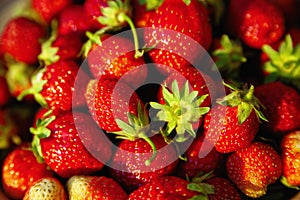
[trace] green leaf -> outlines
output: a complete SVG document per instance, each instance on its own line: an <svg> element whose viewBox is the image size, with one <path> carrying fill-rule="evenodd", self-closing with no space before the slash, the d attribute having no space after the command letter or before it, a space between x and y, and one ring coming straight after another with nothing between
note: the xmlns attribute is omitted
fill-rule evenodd
<svg viewBox="0 0 300 200"><path fill-rule="evenodd" d="M203 195L196 195L191 198L187 200L209 200L209 198L207 196Z"/></svg>
<svg viewBox="0 0 300 200"><path fill-rule="evenodd" d="M238 106L238 120L239 124L241 124L248 118L252 111L252 109L251 105L247 104L249 103L241 102Z"/></svg>

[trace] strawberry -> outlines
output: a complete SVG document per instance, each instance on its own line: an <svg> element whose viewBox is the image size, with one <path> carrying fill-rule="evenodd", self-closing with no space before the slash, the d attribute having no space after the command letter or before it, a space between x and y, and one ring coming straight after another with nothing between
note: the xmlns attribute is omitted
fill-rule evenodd
<svg viewBox="0 0 300 200"><path fill-rule="evenodd" d="M138 115L128 114L128 124L121 120L115 120L122 131L112 132L117 135L116 139L123 139L119 144L115 154L112 159L112 163L110 171L112 176L122 184L127 190L131 191L144 184L166 175L169 175L174 172L178 162L178 156L176 151L172 144L168 145L162 136L157 134L151 137L154 133L149 124L147 113L140 103L138 106Z"/></svg>
<svg viewBox="0 0 300 200"><path fill-rule="evenodd" d="M43 62L45 65L49 65L58 61L59 60L74 60L74 61L78 60L78 56L80 52L82 45L82 40L80 36L76 34L70 34L64 35L58 34L57 25L57 21L54 21L51 26L52 30L51 35L47 40L42 43L42 50L38 57L39 61Z"/></svg>
<svg viewBox="0 0 300 200"><path fill-rule="evenodd" d="M63 111L69 111L72 107L72 99L74 91L74 85L77 74L79 70L79 66L73 61L66 61L60 60L50 65L48 65L38 69L35 74L31 79L32 86L28 89L24 91L18 96L18 100L20 100L26 96L31 94L34 95L36 101L43 107L52 109L56 112ZM84 85L80 86L84 88Z"/></svg>
<svg viewBox="0 0 300 200"><path fill-rule="evenodd" d="M193 140L191 144L184 153L186 160L180 160L179 165L177 170L177 174L181 177L194 177L199 174L202 173L207 173L211 171L215 170L220 167L221 161L223 160L223 156L214 148L210 149L208 153L208 154L203 157L201 157L201 152L199 151L206 151L201 148L207 144L203 144L204 140L204 135L200 132L201 135L197 135L197 137Z"/></svg>
<svg viewBox="0 0 300 200"><path fill-rule="evenodd" d="M90 174L98 171L102 169L104 165L99 159L104 162L108 161L111 155L111 149L104 141L102 136L104 133L100 131L87 114L79 112L68 112L60 114L57 118L52 114L47 113L42 119L38 120L35 128L31 128L31 132L35 135L32 142L35 152L39 159L44 161L51 169L63 178L68 178L74 175L81 174ZM98 156L98 160L90 154L92 153ZM102 143L104 145L97 146Z"/></svg>
<svg viewBox="0 0 300 200"><path fill-rule="evenodd" d="M247 147L240 149L233 153L229 155L227 159L226 168L228 176L236 185L242 192L248 196L253 198L257 198L262 196L266 193L268 185L275 183L277 179L281 176L282 172L282 163L280 157L273 147L267 144L260 142L253 142Z"/></svg>
<svg viewBox="0 0 300 200"><path fill-rule="evenodd" d="M300 96L298 92L293 88L281 82L277 81L278 82L273 82L264 84L256 87L255 94L257 97L265 107L266 109L263 111L269 122L270 123L263 123L262 127L265 132L273 135L282 136L284 133L289 132L296 130L299 130L300 126L300 118L299 114L300 104ZM269 94L272 90L271 95Z"/></svg>
<svg viewBox="0 0 300 200"><path fill-rule="evenodd" d="M128 38L116 35L105 35L101 38L102 44L94 48L92 52L89 53L87 60L88 60L89 68L94 78L98 79L99 78L104 75L116 79L124 78L128 84L135 86L139 86L146 80L148 71L146 67L142 67L145 63L143 57L135 58L134 44L135 43ZM129 74L126 75L127 71Z"/></svg>
<svg viewBox="0 0 300 200"><path fill-rule="evenodd" d="M92 25L92 29L96 29L96 30L100 29L104 27L104 25L99 22L101 21L98 20L100 16L103 16L102 12L100 11L104 8L108 7L108 0L85 0L83 5L84 9L87 14L89 18L89 20Z"/></svg>
<svg viewBox="0 0 300 200"><path fill-rule="evenodd" d="M285 134L281 142L281 146L282 154L281 152L282 157L283 167L283 176L284 184L290 187L293 186L300 186L300 178L299 173L300 175L299 169L300 169L299 165L300 155L300 150L298 146L300 141L300 131L296 131Z"/></svg>
<svg viewBox="0 0 300 200"><path fill-rule="evenodd" d="M174 130L177 134L175 138L175 142L183 142L187 140L189 136L196 137L196 133L195 130L198 129L202 122L202 116L208 112L210 108L201 106L205 99L207 98L208 94L201 95L203 91L199 92L197 90L189 91L190 86L188 81L185 82L183 86L179 89L179 85L175 79L172 83L170 90L162 85L162 94L165 103L161 104L156 102L150 102L151 107L158 110L156 116L156 120L166 122L167 124L166 128L163 131L165 136L169 136L172 132Z"/></svg>
<svg viewBox="0 0 300 200"><path fill-rule="evenodd" d="M293 42L291 35L287 34L284 41L281 41L279 44L275 45L275 49L269 45L264 45L262 48L263 52L267 55L269 59L263 65L263 71L267 74L266 81L269 82L273 81L280 80L288 84L291 84L300 90L300 86L299 82L300 78L299 67L300 45L299 40L299 36L294 36L295 42Z"/></svg>
<svg viewBox="0 0 300 200"><path fill-rule="evenodd" d="M144 199L148 200L155 199L165 200L169 200L174 199L172 200L187 199L191 199L198 193L187 189L188 181L184 179L179 178L175 176L165 176L160 178L149 183L147 183L143 185L131 193L130 194L128 200L137 200Z"/></svg>
<svg viewBox="0 0 300 200"><path fill-rule="evenodd" d="M217 104L211 108L209 112L204 118L204 133L209 140L209 141L214 143L215 147L218 152L225 153L233 152L246 147L250 144L259 130L259 120L261 119L267 121L260 110L261 105L257 98L253 95L254 91L254 86L251 84L250 88L244 87L243 89L239 89L231 86L225 83L225 86L229 87L232 90L231 93L224 97L217 100Z"/></svg>
<svg viewBox="0 0 300 200"><path fill-rule="evenodd" d="M11 109L0 109L0 148L1 150L6 149L8 149L14 145L20 145L21 143L21 139L19 135L19 127L18 127L13 115L12 116Z"/></svg>
<svg viewBox="0 0 300 200"><path fill-rule="evenodd" d="M49 23L53 20L52 19L56 18L59 13L66 7L72 4L72 0L59 0L55 1L47 0L31 0L31 3L32 7L46 23Z"/></svg>
<svg viewBox="0 0 300 200"><path fill-rule="evenodd" d="M127 199L127 195L126 193L120 185L113 179L103 176L90 176L79 175L75 176L72 176L67 182L67 187L69 195L69 199L71 200L92 199L97 199L118 200L125 200Z"/></svg>
<svg viewBox="0 0 300 200"><path fill-rule="evenodd" d="M112 132L121 130L117 124L115 120L118 119L125 121L127 121L127 113L137 114L137 105L140 100L134 90L130 88L127 84L122 81L119 81L115 79L111 79L103 75L100 80L91 80L88 85L87 90L85 94L86 99L89 110L93 118L97 123L99 127L106 131Z"/></svg>
<svg viewBox="0 0 300 200"><path fill-rule="evenodd" d="M53 177L46 177L38 180L31 185L27 190L23 199L24 200L34 200L38 199L49 200L66 200L67 196L64 187L60 182L59 180Z"/></svg>
<svg viewBox="0 0 300 200"><path fill-rule="evenodd" d="M53 172L48 169L46 163L39 163L30 148L29 144L25 143L23 145L16 148L11 151L6 157L3 164L2 169L2 184L5 192L10 198L17 199L22 199L26 191L33 183L41 178L46 177L53 176Z"/></svg>
<svg viewBox="0 0 300 200"><path fill-rule="evenodd" d="M16 61L23 62L29 64L34 64L38 62L37 57L41 50L40 40L45 36L45 31L43 26L32 20L28 18L22 17L17 17L8 21L3 30L1 36L1 47L3 51L13 57Z"/></svg>
<svg viewBox="0 0 300 200"><path fill-rule="evenodd" d="M265 44L271 44L275 42L279 41L285 32L285 18L283 14L282 10L269 0L248 0L244 1L234 0L230 0L228 8L227 23L226 27L231 34L235 36L240 38L246 45L252 48L259 49Z"/></svg>
<svg viewBox="0 0 300 200"><path fill-rule="evenodd" d="M62 10L59 14L57 18L58 22L58 33L62 35L77 34L81 35L82 37L85 33L85 32L89 30L91 25L89 23L89 19L82 5L72 4Z"/></svg>
<svg viewBox="0 0 300 200"><path fill-rule="evenodd" d="M193 0L186 4L181 0L166 0L164 1L159 1L155 8L149 7L149 5L153 5L151 1L145 1L146 5L134 9L138 12L134 14L134 21L137 27L152 27L146 29L144 35L145 42L148 47L154 46L156 47L148 52L148 53L152 61L180 71L180 68L190 64L186 59L195 61L199 56L196 52L197 47L186 38L188 35L195 43L202 45L204 49L208 49L210 47L212 40L212 29L206 7L200 2ZM180 31L181 35L174 34L172 38L172 32L166 30ZM163 72L168 71L167 67L159 68ZM176 53L172 53L175 49Z"/></svg>

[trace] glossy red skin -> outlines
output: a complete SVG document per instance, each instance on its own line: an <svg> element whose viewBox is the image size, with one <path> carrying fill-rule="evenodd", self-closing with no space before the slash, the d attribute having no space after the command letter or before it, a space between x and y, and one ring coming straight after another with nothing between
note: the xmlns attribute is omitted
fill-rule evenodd
<svg viewBox="0 0 300 200"><path fill-rule="evenodd" d="M229 179L234 182L237 187L246 194L252 197L256 197L261 196L266 193L267 185L275 183L277 179L281 176L282 172L282 162L279 154L275 151L273 147L267 144L260 142L254 142L249 146L239 150L230 155L227 159L226 168Z"/></svg>
<svg viewBox="0 0 300 200"><path fill-rule="evenodd" d="M93 118L100 128L106 131L111 132L115 132L121 130L115 121L115 119L120 119L128 123L128 118L127 116L128 112L137 115L137 110L138 102L141 102L139 98L132 88L129 87L125 82L119 81L115 79L111 79L108 77L102 76L101 80L97 80L91 85L89 84L87 91L85 95L88 107L91 114ZM126 98L130 95L128 101ZM117 88L114 87L118 84Z"/></svg>
<svg viewBox="0 0 300 200"><path fill-rule="evenodd" d="M22 17L17 17L10 20L5 26L2 32L1 37L1 47L4 52L11 55L15 60L29 64L36 64L38 61L37 57L41 51L40 39L42 39L45 35L45 31L43 26L32 20L28 18Z"/></svg>
<svg viewBox="0 0 300 200"><path fill-rule="evenodd" d="M299 113L300 107L300 94L293 88L281 82L280 81L264 84L256 87L254 94L265 107L266 109L262 110L269 122L267 123L263 123L262 127L265 131L267 133L272 135L283 136L284 133L289 132L300 129L300 117Z"/></svg>
<svg viewBox="0 0 300 200"><path fill-rule="evenodd" d="M69 112L56 118L52 123L46 127L52 131L50 137L41 139L42 154L46 164L55 172L60 176L64 178L68 178L74 175L83 174L91 174L101 170L104 166L104 164L91 155L88 150L93 150L93 153L97 153L101 157L101 161L109 161L112 152L109 144L104 143L101 137L97 137L97 134L104 134L99 131L97 127L93 122L89 115L79 112Z"/></svg>
<svg viewBox="0 0 300 200"><path fill-rule="evenodd" d="M230 180L224 178L218 177L214 177L209 179L206 181L205 181L206 183L212 185L214 188L214 192L216 193L208 195L209 199L210 200L241 200L241 198L237 188L236 188Z"/></svg>
<svg viewBox="0 0 300 200"><path fill-rule="evenodd" d="M33 153L29 148L29 144L25 144L15 149L5 158L4 163L2 167L2 182L5 193L10 197L14 199L22 199L26 191L33 183L41 178L46 177L53 176L53 172L47 169L47 165L44 163L38 163Z"/></svg>
<svg viewBox="0 0 300 200"><path fill-rule="evenodd" d="M88 59L89 68L94 78L98 79L102 76L107 76L114 79L119 79L123 78L128 84L134 87L138 87L142 85L146 79L148 74L148 70L145 66L145 62L143 57L135 58L134 43L133 41L127 38L121 36L115 35L106 35L102 37L101 36L102 44L103 45L94 47L92 51L89 54L87 59Z"/></svg>
<svg viewBox="0 0 300 200"><path fill-rule="evenodd" d="M46 23L50 23L52 19L54 19L63 9L72 4L72 0L55 0L57 1L49 0L31 0L31 5L42 18Z"/></svg>
<svg viewBox="0 0 300 200"><path fill-rule="evenodd" d="M174 176L164 176L159 179L146 184L140 187L136 190L132 192L129 196L128 200L138 200L142 199L149 200L153 199L162 200L176 200L189 199L198 194L197 192L194 192L187 189L187 186L189 182L184 179L179 178Z"/></svg>
<svg viewBox="0 0 300 200"><path fill-rule="evenodd" d="M121 183L121 185L129 191L132 191L142 185L157 179L163 176L170 175L175 172L176 167L178 162L177 155L175 148L171 145L165 146L167 145L163 138L159 135L156 135L150 138L158 150L164 147L167 148L167 154L162 153L158 153L155 159L151 163L148 167L144 164L147 158L137 154L140 153L149 153L153 152L151 147L145 140L141 139L137 139L133 141L127 140L122 140L117 147L128 152L123 154L120 150L117 150L112 160L112 164L113 168L110 169L110 172L113 177ZM114 166L118 166L127 171L121 171L114 168ZM165 163L171 161L173 162L165 167ZM131 155L135 152L134 156ZM174 161L171 160L174 159Z"/></svg>
<svg viewBox="0 0 300 200"><path fill-rule="evenodd" d="M206 146L205 145L204 143L203 145L204 135L198 135L193 141L186 151L185 150L184 155L188 161L180 160L179 165L177 171L177 173L180 177L185 178L187 176L191 178L196 176L200 174L201 173L207 173L214 170L217 171L217 168L219 168L223 159L223 155L221 153L217 152L215 148L213 148L209 151L207 155L206 155L202 158L199 157L200 150L202 146ZM201 151L205 151L205 149L203 150ZM208 147L210 146L209 144Z"/></svg>
<svg viewBox="0 0 300 200"><path fill-rule="evenodd" d="M57 16L58 22L58 30L59 34L65 35L72 34L78 34L81 36L85 36L85 32L89 30L91 26L89 22L89 19L82 5L80 5L72 4L61 11L58 17Z"/></svg>
<svg viewBox="0 0 300 200"><path fill-rule="evenodd" d="M285 19L282 10L273 3L267 0L247 0L243 1L235 0L231 0L229 4L228 10L227 22L226 27L230 33L238 37L247 45L252 48L259 49L265 44L271 44L279 41L285 32Z"/></svg>
<svg viewBox="0 0 300 200"><path fill-rule="evenodd" d="M283 175L287 180L288 183L292 186L300 186L300 164L299 166L300 154L299 146L300 140L300 131L294 131L296 132L291 132L285 135L284 136L281 142L281 147L282 153L281 151L283 166Z"/></svg>
<svg viewBox="0 0 300 200"><path fill-rule="evenodd" d="M5 77L1 76L0 77L0 107L3 106L7 105L11 98L11 96L8 86L7 82Z"/></svg>
<svg viewBox="0 0 300 200"><path fill-rule="evenodd" d="M97 19L98 17L103 16L101 12L101 8L103 8L107 7L107 0L85 0L83 6L84 6L84 10L87 14L89 18L90 22L92 25L92 29L98 30L104 27Z"/></svg>
<svg viewBox="0 0 300 200"><path fill-rule="evenodd" d="M212 28L210 23L207 9L203 4L197 1L191 1L188 7L182 0L165 0L161 6L154 10L150 11L146 11L144 7L135 8L134 21L137 27L147 27L167 29L180 32L184 36L188 36L201 45L204 49L208 49L210 47L212 40ZM176 42L172 39L168 39L169 37L165 32L149 29L144 32L144 39L147 46L150 46L159 44L158 49L149 50L149 56L154 63L166 65L166 68L170 67L180 71L180 68L190 64L189 62L194 61L199 58L197 47L189 43L185 37L180 37L179 39L180 43ZM165 74L168 69L161 69L159 68L161 72ZM156 34L156 38L152 36ZM172 53L172 51L176 51L176 53ZM185 59L184 56L188 56Z"/></svg>
<svg viewBox="0 0 300 200"><path fill-rule="evenodd" d="M204 120L204 134L208 137L210 141L214 143L216 150L221 153L226 153L233 152L246 147L251 143L257 133L259 129L259 122L254 110L253 109L251 113L247 119L241 124L238 123L237 112L237 107L232 107L220 105L215 105L217 106L212 107L210 111L205 115Z"/></svg>

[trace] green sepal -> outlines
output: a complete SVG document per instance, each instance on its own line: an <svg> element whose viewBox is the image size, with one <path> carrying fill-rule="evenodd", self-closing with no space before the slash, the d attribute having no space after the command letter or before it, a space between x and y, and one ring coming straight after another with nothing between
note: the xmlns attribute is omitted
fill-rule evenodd
<svg viewBox="0 0 300 200"><path fill-rule="evenodd" d="M298 186L293 186L289 184L285 176L283 176L280 178L280 182L285 186L292 189L299 190L300 190L300 187Z"/></svg>
<svg viewBox="0 0 300 200"><path fill-rule="evenodd" d="M164 131L166 136L170 135L173 130L175 129L177 133L177 137L175 140L178 142L183 142L187 139L184 135L186 132L193 137L197 136L194 130L193 131L192 123L198 121L203 115L207 113L210 109L209 107L200 107L201 103L206 99L208 95L199 96L197 91L189 92L189 84L187 80L180 90L176 80L172 82L171 91L170 91L162 84L162 92L165 104L160 104L156 102L150 102L150 106L155 109L159 110L154 120L167 122L167 125Z"/></svg>
<svg viewBox="0 0 300 200"><path fill-rule="evenodd" d="M38 162L42 163L43 161L43 156L40 141L40 139L47 138L51 135L51 130L47 127L50 123L54 121L56 117L53 114L51 117L52 111L53 110L49 110L49 111L45 113L41 119L38 119L35 125L35 127L30 127L30 131L33 135L33 139L31 143L31 148L38 161Z"/></svg>
<svg viewBox="0 0 300 200"><path fill-rule="evenodd" d="M242 124L249 116L253 110L254 110L257 116L258 120L262 120L268 122L268 121L261 111L261 108L265 108L264 107L260 102L254 95L254 87L252 84L249 88L245 85L243 89L239 89L232 86L228 84L223 82L224 85L232 90L231 93L224 97L219 99L217 99L217 103L221 104L221 105L233 107L237 107L238 111L237 115L239 124Z"/></svg>
<svg viewBox="0 0 300 200"><path fill-rule="evenodd" d="M244 56L242 46L240 42L238 41L230 40L229 36L225 34L221 36L220 44L221 42L221 48L217 49L212 52L212 54L215 58L216 62L215 61L216 65L221 72L226 74L226 75L231 77L234 75L233 79L234 77L238 75L238 71L241 64L246 62L247 58Z"/></svg>
<svg viewBox="0 0 300 200"><path fill-rule="evenodd" d="M23 91L17 98L17 100L21 101L25 96L32 94L37 102L43 107L48 109L48 105L45 99L40 93L43 89L44 86L47 82L47 80L43 80L42 78L45 71L46 71L46 67L40 67L42 68L38 68L35 73L31 78L31 87L26 90Z"/></svg>
<svg viewBox="0 0 300 200"><path fill-rule="evenodd" d="M193 196L194 197L187 199L190 200L209 200L209 198L207 196L203 195L197 195Z"/></svg>
<svg viewBox="0 0 300 200"><path fill-rule="evenodd" d="M278 52L269 45L264 45L261 50L268 55L269 61L265 62L263 66L264 70L269 73L272 78L266 77L266 81L281 80L285 82L293 85L300 89L300 43L293 47L293 42L291 36L287 34L284 41L279 45Z"/></svg>
<svg viewBox="0 0 300 200"><path fill-rule="evenodd" d="M52 28L51 35L46 41L42 43L41 48L41 52L38 56L39 61L45 64L45 65L49 65L56 62L61 58L57 54L59 50L59 48L58 47L54 47L52 46L53 42L57 39L58 33L58 27L57 29L58 24L57 20L53 20L51 24L51 30Z"/></svg>
<svg viewBox="0 0 300 200"><path fill-rule="evenodd" d="M139 0L139 4L141 5L145 5L146 7L146 9L147 11L154 10L160 7L164 1L165 0ZM188 0L182 0L185 2Z"/></svg>

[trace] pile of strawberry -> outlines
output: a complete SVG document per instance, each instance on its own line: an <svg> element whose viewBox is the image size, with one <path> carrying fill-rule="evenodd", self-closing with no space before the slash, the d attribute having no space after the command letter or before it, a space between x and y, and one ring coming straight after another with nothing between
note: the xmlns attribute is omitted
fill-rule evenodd
<svg viewBox="0 0 300 200"><path fill-rule="evenodd" d="M27 8L6 23L0 35L0 152L2 169L0 199L53 200L80 199L196 199L227 200L244 199L289 199L295 197L300 189L300 19L299 11L300 1L294 0L117 0L30 0ZM207 52L216 65L206 60L203 51ZM203 47L202 51L191 43L190 38ZM175 40L165 30L177 32ZM221 76L221 80L216 80L213 74L217 71ZM130 30L132 38L120 34ZM142 34L138 33L138 28L144 28ZM200 67L193 63L203 63Z"/></svg>

